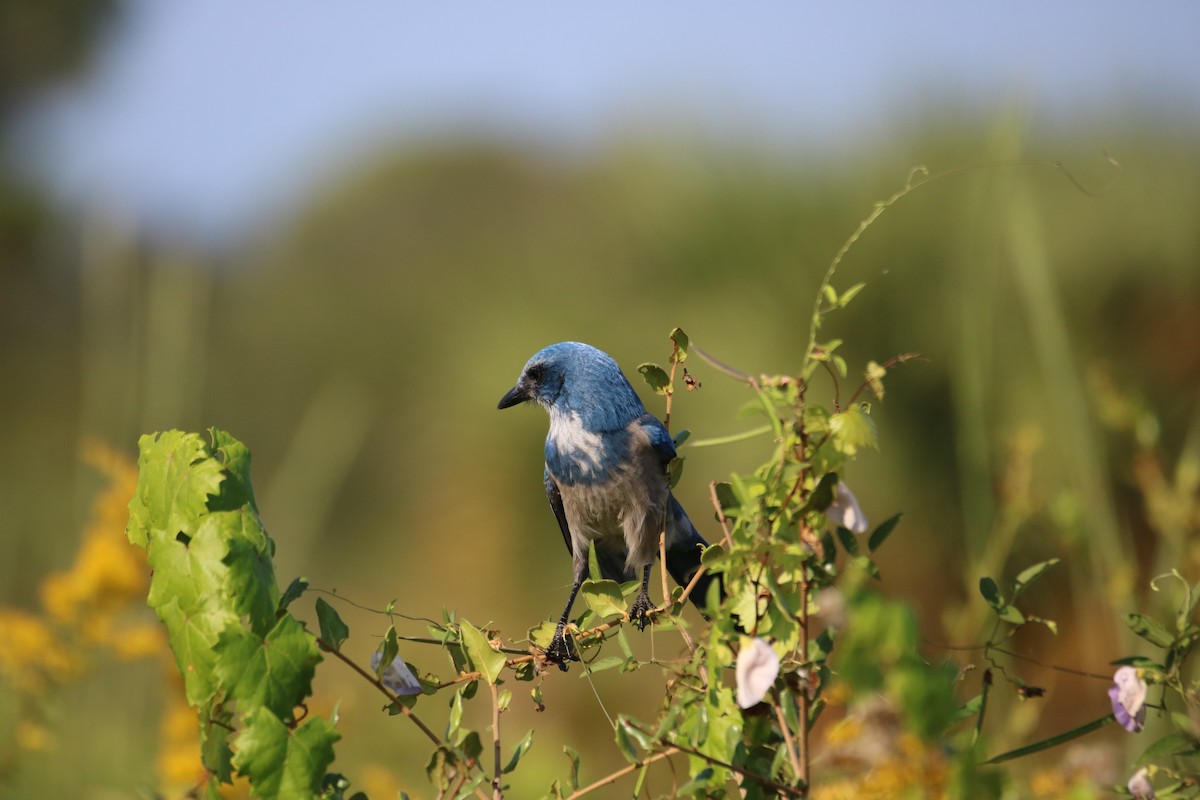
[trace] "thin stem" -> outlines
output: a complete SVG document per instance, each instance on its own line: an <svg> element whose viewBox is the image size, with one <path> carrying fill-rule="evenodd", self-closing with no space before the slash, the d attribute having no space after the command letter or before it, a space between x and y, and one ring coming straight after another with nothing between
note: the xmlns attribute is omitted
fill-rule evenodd
<svg viewBox="0 0 1200 800"><path fill-rule="evenodd" d="M727 521L717 495L716 488L717 482L713 480L710 484L710 496L719 522L723 532L723 541L727 549L731 550L733 545L728 527Z"/></svg>
<svg viewBox="0 0 1200 800"><path fill-rule="evenodd" d="M670 595L667 570L665 556L665 540L666 532L664 526L664 530L660 532L659 541L659 557L661 581L663 602L666 603Z"/></svg>
<svg viewBox="0 0 1200 800"><path fill-rule="evenodd" d="M800 727L799 738L800 778L806 787L805 794L809 783L810 756L809 751L809 722L810 702L808 686L804 684L801 688L799 700L800 709L799 718ZM809 662L809 629L808 596L809 589L808 568L804 567L804 577L800 585L801 658L806 669Z"/></svg>
<svg viewBox="0 0 1200 800"><path fill-rule="evenodd" d="M792 736L781 707L774 697L771 704L774 711L784 739L787 753L793 768L793 773L800 779L802 770L800 757L796 747L795 739Z"/></svg>
<svg viewBox="0 0 1200 800"><path fill-rule="evenodd" d="M670 427L670 421L674 388L674 381L678 360L679 347L677 342L672 339L673 350L670 362L671 366L668 383L666 388L665 397L665 414L663 423L669 433Z"/></svg>
<svg viewBox="0 0 1200 800"><path fill-rule="evenodd" d="M500 708L497 687L496 683L489 683L492 701L492 725L494 752L493 800L501 800L503 795L501 786L502 770L502 754L499 727Z"/></svg>
<svg viewBox="0 0 1200 800"><path fill-rule="evenodd" d="M453 643L445 640L427 637L419 637L398 635L397 640L426 644L433 644L442 646L446 646ZM527 655L527 651L510 648L498 648L500 652L509 655L516 655L518 656Z"/></svg>

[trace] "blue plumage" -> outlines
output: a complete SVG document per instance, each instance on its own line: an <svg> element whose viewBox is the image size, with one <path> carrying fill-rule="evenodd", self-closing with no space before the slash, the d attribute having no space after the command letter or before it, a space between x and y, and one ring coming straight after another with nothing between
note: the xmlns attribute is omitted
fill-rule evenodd
<svg viewBox="0 0 1200 800"><path fill-rule="evenodd" d="M674 444L666 428L643 405L614 359L591 345L565 341L540 350L526 364L515 386L498 402L501 409L532 400L545 408L551 421L545 444L545 483L547 495L573 560L574 586L547 657L560 664L573 657L562 634L580 584L586 576L589 546L594 546L601 571L606 578L624 582L641 576L643 587L629 613L644 626L646 613L651 607L647 592L651 564L657 554L659 535L666 528L666 567L677 582L685 585L699 567L700 549L706 544L671 493L666 474L667 466L675 456ZM690 597L702 604L710 578L702 576Z"/></svg>

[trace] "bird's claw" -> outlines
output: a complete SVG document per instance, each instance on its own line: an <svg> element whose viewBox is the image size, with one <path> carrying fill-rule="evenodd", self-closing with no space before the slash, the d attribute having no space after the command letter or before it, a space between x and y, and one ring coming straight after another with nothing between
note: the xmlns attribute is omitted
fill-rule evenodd
<svg viewBox="0 0 1200 800"><path fill-rule="evenodd" d="M653 609L653 605L650 600L649 595L642 591L635 599L629 610L629 617L637 626L639 631L643 631L650 620L649 612Z"/></svg>
<svg viewBox="0 0 1200 800"><path fill-rule="evenodd" d="M567 672L567 661L580 661L579 657L572 646L567 641L563 627L559 625L550 644L544 651L547 661L557 665L561 671Z"/></svg>

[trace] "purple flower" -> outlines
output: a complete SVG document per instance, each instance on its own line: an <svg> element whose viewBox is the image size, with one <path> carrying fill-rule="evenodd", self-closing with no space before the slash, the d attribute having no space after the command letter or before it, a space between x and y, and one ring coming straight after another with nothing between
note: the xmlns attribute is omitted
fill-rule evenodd
<svg viewBox="0 0 1200 800"><path fill-rule="evenodd" d="M1108 691L1116 719L1127 731L1136 733L1143 729L1147 712L1145 704L1148 688L1136 669L1130 666L1121 666L1114 675L1114 684Z"/></svg>
<svg viewBox="0 0 1200 800"><path fill-rule="evenodd" d="M1156 796L1152 785L1149 779L1148 769L1143 767L1134 774L1127 783L1127 788L1136 800L1156 800Z"/></svg>
<svg viewBox="0 0 1200 800"><path fill-rule="evenodd" d="M861 534L868 530L869 524L866 517L853 494L845 482L839 481L837 485L834 500L825 513L828 520L854 533Z"/></svg>
<svg viewBox="0 0 1200 800"><path fill-rule="evenodd" d="M396 656L390 664L385 668L380 676L380 682L386 687L398 695L413 695L420 694L422 690L419 681L400 657ZM372 670L377 670L382 657L381 653L377 650L371 656L370 662Z"/></svg>

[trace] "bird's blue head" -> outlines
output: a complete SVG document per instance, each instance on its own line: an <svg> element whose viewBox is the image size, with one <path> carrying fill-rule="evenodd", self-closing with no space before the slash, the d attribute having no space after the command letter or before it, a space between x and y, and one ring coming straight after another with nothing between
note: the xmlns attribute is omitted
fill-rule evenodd
<svg viewBox="0 0 1200 800"><path fill-rule="evenodd" d="M516 384L499 402L498 408L502 409L533 400L552 413L575 417L586 430L597 432L622 429L635 419L646 413L644 406L615 361L607 354L590 345L574 342L561 342L542 349L527 362Z"/></svg>

